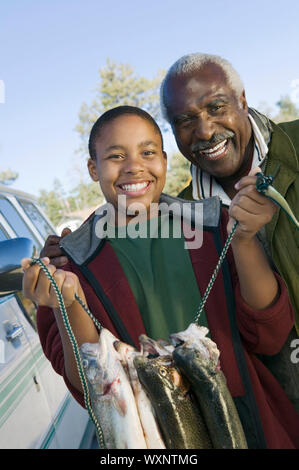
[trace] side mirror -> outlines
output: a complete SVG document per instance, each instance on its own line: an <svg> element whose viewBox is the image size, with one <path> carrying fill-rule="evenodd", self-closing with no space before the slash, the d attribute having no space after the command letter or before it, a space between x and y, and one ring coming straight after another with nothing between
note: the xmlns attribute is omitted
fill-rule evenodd
<svg viewBox="0 0 299 470"><path fill-rule="evenodd" d="M32 241L27 238L16 238L3 241L0 242L0 295L7 295L22 290L23 269L21 267L21 260L25 257L32 257L34 253L34 246Z"/></svg>

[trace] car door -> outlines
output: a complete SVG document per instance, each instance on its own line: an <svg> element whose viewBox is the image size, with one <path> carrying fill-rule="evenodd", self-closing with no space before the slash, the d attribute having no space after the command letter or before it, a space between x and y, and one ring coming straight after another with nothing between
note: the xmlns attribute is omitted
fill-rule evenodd
<svg viewBox="0 0 299 470"><path fill-rule="evenodd" d="M0 296L0 448L4 449L13 448L78 448L86 435L92 435L87 412L77 404L68 391L61 376L55 373L49 362L43 354L36 329L36 307L30 300L24 299L21 291L15 294ZM37 256L44 242L45 230L55 232L34 203L25 199L24 206L12 194L8 197L0 194L0 242L9 238L22 237L30 238L33 242ZM88 447L88 438L86 442Z"/></svg>

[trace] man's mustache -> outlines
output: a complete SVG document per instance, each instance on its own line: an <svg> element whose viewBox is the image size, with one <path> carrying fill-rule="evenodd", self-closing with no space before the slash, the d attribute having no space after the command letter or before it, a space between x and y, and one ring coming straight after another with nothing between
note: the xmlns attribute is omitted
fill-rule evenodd
<svg viewBox="0 0 299 470"><path fill-rule="evenodd" d="M201 152L199 151L205 150L214 146L226 139L233 138L235 134L231 131L229 131L219 134L214 134L211 139L207 141L201 140L191 145L190 149L192 153Z"/></svg>

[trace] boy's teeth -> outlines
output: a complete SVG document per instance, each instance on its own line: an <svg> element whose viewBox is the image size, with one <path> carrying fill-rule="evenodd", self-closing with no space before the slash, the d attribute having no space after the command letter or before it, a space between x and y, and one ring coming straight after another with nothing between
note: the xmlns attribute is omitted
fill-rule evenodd
<svg viewBox="0 0 299 470"><path fill-rule="evenodd" d="M205 150L201 150L200 153L205 154L212 154L216 156L222 152L224 146L226 145L227 139L218 144L212 148L211 148Z"/></svg>
<svg viewBox="0 0 299 470"><path fill-rule="evenodd" d="M143 182L143 183L130 184L126 184L120 185L121 188L126 191L137 191L143 189L147 186L148 183L147 182Z"/></svg>

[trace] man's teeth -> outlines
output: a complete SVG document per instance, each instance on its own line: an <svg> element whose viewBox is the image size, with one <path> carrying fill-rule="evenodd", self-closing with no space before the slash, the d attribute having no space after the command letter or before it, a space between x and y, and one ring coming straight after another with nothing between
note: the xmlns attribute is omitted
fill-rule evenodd
<svg viewBox="0 0 299 470"><path fill-rule="evenodd" d="M148 184L148 182L142 182L144 183L126 184L120 185L121 189L125 190L126 191L138 191L144 189Z"/></svg>
<svg viewBox="0 0 299 470"><path fill-rule="evenodd" d="M227 142L227 139L221 142L217 145L212 148L210 148L205 150L201 150L200 153L215 157L221 154Z"/></svg>

